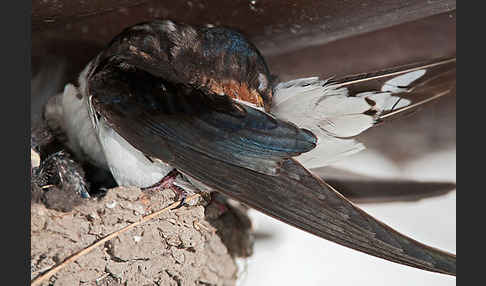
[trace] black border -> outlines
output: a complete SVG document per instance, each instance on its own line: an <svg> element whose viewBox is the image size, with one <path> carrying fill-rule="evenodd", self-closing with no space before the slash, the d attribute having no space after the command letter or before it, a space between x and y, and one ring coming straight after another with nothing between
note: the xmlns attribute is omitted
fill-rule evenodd
<svg viewBox="0 0 486 286"><path fill-rule="evenodd" d="M2 221L5 226L2 235L4 266L3 283L11 285L30 285L30 160L28 156L30 141L30 100L31 52L31 2L26 1L5 2L0 9L3 13L2 17L1 46L2 50L1 77L1 105L0 120L3 131L1 135L2 151L7 157L3 159L2 178L2 202L1 215Z"/></svg>

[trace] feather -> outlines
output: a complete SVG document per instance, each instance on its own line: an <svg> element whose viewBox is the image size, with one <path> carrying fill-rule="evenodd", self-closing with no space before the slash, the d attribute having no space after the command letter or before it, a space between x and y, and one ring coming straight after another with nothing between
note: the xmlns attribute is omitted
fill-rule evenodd
<svg viewBox="0 0 486 286"><path fill-rule="evenodd" d="M57 132L62 132L66 140L65 144L75 155L78 160L87 161L101 168L107 169L107 162L96 133L91 123L87 103L87 97L79 97L80 94L77 88L71 84L66 84L63 92L51 97L48 101L44 109L44 117L49 127Z"/></svg>
<svg viewBox="0 0 486 286"><path fill-rule="evenodd" d="M397 232L369 215L346 199L328 184L308 171L296 161L291 158L283 162L281 172L276 176L271 176L213 159L203 154L176 144L170 144L175 156L170 164L194 180L202 182L207 186L277 219L318 236L348 247L395 262L431 271L453 275L456 273L456 259L455 255L424 245Z"/></svg>
<svg viewBox="0 0 486 286"><path fill-rule="evenodd" d="M270 112L280 119L291 121L300 127L311 130L318 138L317 147L309 152L300 155L296 159L308 168L316 168L325 166L364 149L364 145L352 138L356 136L370 128L389 115L383 115L389 112L398 112L405 111L412 101L407 98L403 98L404 94L414 91L417 82L427 74L429 69L452 63L456 60L449 59L409 68L405 67L375 74L368 74L345 80L321 80L316 77L304 78L278 84L274 90L274 99ZM359 88L372 81L381 80L387 79L374 89ZM414 108L443 95L441 92L439 96L432 94L428 100L410 106Z"/></svg>
<svg viewBox="0 0 486 286"><path fill-rule="evenodd" d="M426 69L422 69L414 71L408 73L397 76L387 81L383 86L381 90L381 91L386 92L397 93L402 92L406 92L408 86L421 77L426 73Z"/></svg>

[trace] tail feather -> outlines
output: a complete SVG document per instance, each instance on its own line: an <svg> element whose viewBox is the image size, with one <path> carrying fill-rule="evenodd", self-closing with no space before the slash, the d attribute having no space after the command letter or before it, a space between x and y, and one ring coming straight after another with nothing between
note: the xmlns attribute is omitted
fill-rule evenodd
<svg viewBox="0 0 486 286"><path fill-rule="evenodd" d="M274 100L271 111L277 118L290 121L315 133L318 138L318 144L316 148L295 158L307 168L323 167L344 157L363 150L364 146L353 138L384 119L401 112L415 107L444 95L443 91L434 91L429 94L429 98L415 104L408 98L403 97L412 93L417 93L417 89L423 91L430 83L427 78L432 79L437 77L437 73L430 73L430 68L436 68L453 63L455 69L455 59L449 59L412 67L405 67L384 72L338 81L321 80L316 77L298 79L278 84L274 91ZM376 90L354 91L362 89L360 86L376 80L385 81L380 83Z"/></svg>

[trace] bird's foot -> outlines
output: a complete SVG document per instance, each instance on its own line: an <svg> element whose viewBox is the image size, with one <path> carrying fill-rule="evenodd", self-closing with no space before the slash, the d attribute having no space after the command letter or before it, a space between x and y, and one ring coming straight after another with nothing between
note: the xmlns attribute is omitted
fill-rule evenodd
<svg viewBox="0 0 486 286"><path fill-rule="evenodd" d="M184 204L188 194L189 193L182 188L174 184L177 178L177 176L181 174L175 169L173 169L158 182L152 186L141 188L143 192L144 191L160 191L166 189L171 189L177 195L177 199L181 201L181 203L176 207L174 209L180 208Z"/></svg>

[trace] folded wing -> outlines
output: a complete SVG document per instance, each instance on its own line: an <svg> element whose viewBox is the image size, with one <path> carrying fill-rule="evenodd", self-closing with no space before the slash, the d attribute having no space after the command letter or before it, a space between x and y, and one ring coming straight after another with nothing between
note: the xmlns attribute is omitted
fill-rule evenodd
<svg viewBox="0 0 486 286"><path fill-rule="evenodd" d="M455 255L427 246L401 234L366 213L347 200L332 187L308 171L303 166L293 159L285 159L279 174L275 176L270 176L215 160L205 155L177 145L173 147L175 156L171 164L185 174L249 206L286 223L318 236L350 248L398 263L430 271L454 275L456 274L456 259Z"/></svg>
<svg viewBox="0 0 486 286"><path fill-rule="evenodd" d="M311 132L299 128L291 123L279 120L270 115L256 109L235 102L228 97L188 85L174 83L155 76L141 69L124 70L119 61L107 61L104 67L99 66L89 79L89 92L95 113L104 117L111 126L128 141L147 155L157 157L166 163L173 158L171 147L173 143L207 155L211 158L270 175L274 175L278 173L283 160L308 151L315 147L316 139Z"/></svg>

